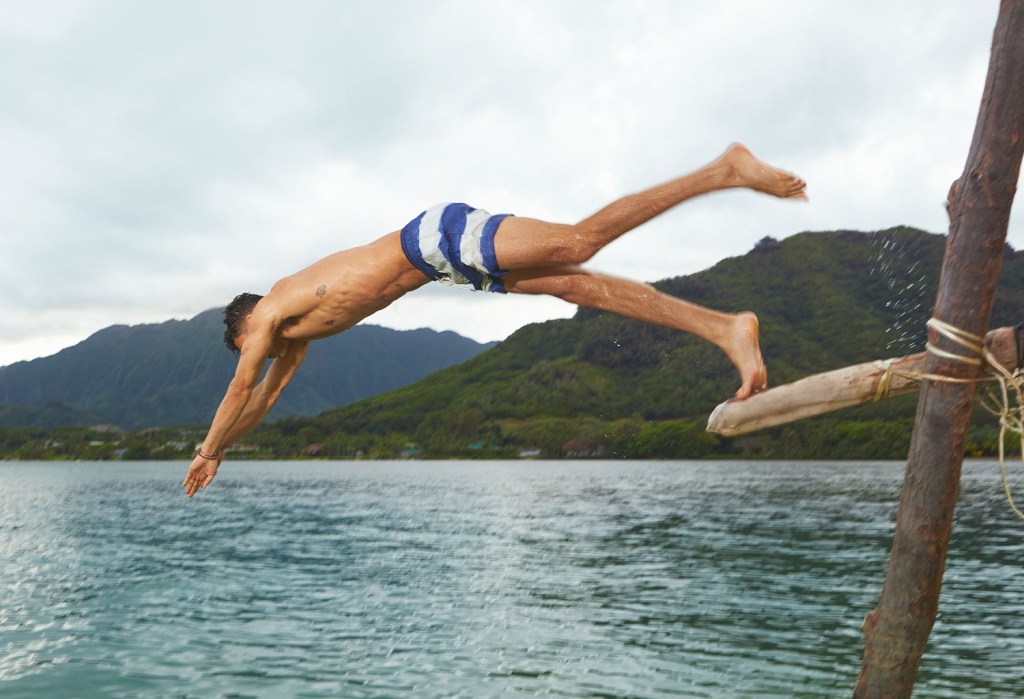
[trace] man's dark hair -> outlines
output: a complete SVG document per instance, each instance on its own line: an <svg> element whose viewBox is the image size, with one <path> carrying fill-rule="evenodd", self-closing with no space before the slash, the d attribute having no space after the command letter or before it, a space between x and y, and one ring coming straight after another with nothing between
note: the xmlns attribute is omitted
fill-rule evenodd
<svg viewBox="0 0 1024 699"><path fill-rule="evenodd" d="M243 293L235 297L225 308L224 321L226 328L224 335L224 341L229 350L236 355L240 353L240 349L235 344L235 339L240 333L246 317L250 314L262 296L257 294Z"/></svg>

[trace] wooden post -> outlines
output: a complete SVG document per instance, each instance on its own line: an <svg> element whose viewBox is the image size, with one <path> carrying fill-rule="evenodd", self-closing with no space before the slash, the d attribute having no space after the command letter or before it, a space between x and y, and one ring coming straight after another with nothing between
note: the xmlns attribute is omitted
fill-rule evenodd
<svg viewBox="0 0 1024 699"><path fill-rule="evenodd" d="M910 697L922 655L936 615L960 477L967 429L976 385L927 381L922 387L900 501L888 572L878 606L863 622L866 640L863 664L854 693L855 698L896 699ZM999 274L1011 206L1019 177L1024 141L1024 0L1002 0L994 33L989 69L973 140L963 174L951 187L949 198L950 229L935 308L934 317L979 337L985 334L991 315L992 300ZM926 372L961 377L977 377L979 367L929 354ZM932 333L929 341L940 348L963 356L970 352Z"/></svg>
<svg viewBox="0 0 1024 699"><path fill-rule="evenodd" d="M920 391L920 383L912 376L924 372L928 354L922 353L881 361L867 362L808 376L792 383L775 386L741 401L730 400L718 405L709 418L707 430L727 436L739 435L878 400L880 396L879 390L884 381L889 367L895 372L889 379L884 398ZM1011 371L1018 368L1018 353L1014 327L1005 327L990 331L986 336L985 345L999 364Z"/></svg>

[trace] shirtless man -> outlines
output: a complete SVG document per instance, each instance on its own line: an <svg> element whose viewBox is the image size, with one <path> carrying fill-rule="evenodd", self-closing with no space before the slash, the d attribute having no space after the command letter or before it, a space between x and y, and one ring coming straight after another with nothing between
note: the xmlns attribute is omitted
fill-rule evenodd
<svg viewBox="0 0 1024 699"><path fill-rule="evenodd" d="M690 198L727 188L747 188L785 199L806 199L804 180L756 159L745 146L733 144L717 160L688 175L616 201L575 225L557 224L526 218L491 214L462 204L440 205L427 210L403 228L362 247L337 252L274 284L268 295L242 294L227 307L225 341L239 356L236 372L183 484L188 497L211 484L227 448L256 426L268 413L306 355L309 341L340 333L404 295L432 280L473 286L488 291L551 295L580 306L591 307L698 335L721 348L738 369L742 383L735 397L740 400L767 387L767 374L759 348L757 316L749 312L729 314L707 309L659 292L649 285L588 271L579 266L617 237ZM273 361L262 382L256 385L268 358Z"/></svg>

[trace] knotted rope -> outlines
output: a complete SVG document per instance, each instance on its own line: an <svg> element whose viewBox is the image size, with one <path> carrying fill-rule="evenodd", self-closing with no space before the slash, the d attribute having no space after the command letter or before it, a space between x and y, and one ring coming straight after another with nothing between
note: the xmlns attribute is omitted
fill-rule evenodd
<svg viewBox="0 0 1024 699"><path fill-rule="evenodd" d="M993 381L998 382L999 392L990 391L980 404L984 409L998 418L1000 426L998 445L999 461L1003 487L1010 507L1016 516L1024 520L1024 513L1016 505L1012 496L1005 460L1005 440L1008 432L1017 434L1021 448L1021 465L1024 470L1024 375L1021 370L1024 365L1024 323L1015 327L1017 355L1017 366L1012 372L998 362L985 345L984 338L960 329L932 317L926 325L945 338L969 350L969 355L956 354L938 348L930 342L926 344L926 351L940 358L971 365L984 367L989 375L973 379L899 370L892 367L892 359L882 363L884 374L880 380L875 400L880 400L888 395L893 375L916 381L930 380L951 383L967 383Z"/></svg>
<svg viewBox="0 0 1024 699"><path fill-rule="evenodd" d="M1010 507L1017 516L1024 521L1024 513L1015 505L1011 492L1005 461L1005 438L1008 431L1016 434L1020 444L1021 465L1024 470L1024 385L1024 375L1021 368L1022 353L1024 353L1024 326L1018 325L1015 330L1015 336L1017 343L1018 367L1012 373L996 361L986 349L985 354L986 361L998 382L1000 391L996 395L991 389L981 403L982 407L999 419L1000 428L999 441L999 460L1004 490Z"/></svg>

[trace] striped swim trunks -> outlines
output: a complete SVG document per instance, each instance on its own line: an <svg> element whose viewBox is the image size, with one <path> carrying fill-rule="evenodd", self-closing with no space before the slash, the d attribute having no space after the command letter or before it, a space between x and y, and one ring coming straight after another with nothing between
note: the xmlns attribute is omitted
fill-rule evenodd
<svg viewBox="0 0 1024 699"><path fill-rule="evenodd" d="M401 231L401 242L404 253L411 263L429 278L447 284L471 285L477 290L506 293L501 277L506 271L499 268L495 254L494 237L499 225L509 214L492 215L484 210L474 208L462 203L442 203L428 209L407 224Z"/></svg>

